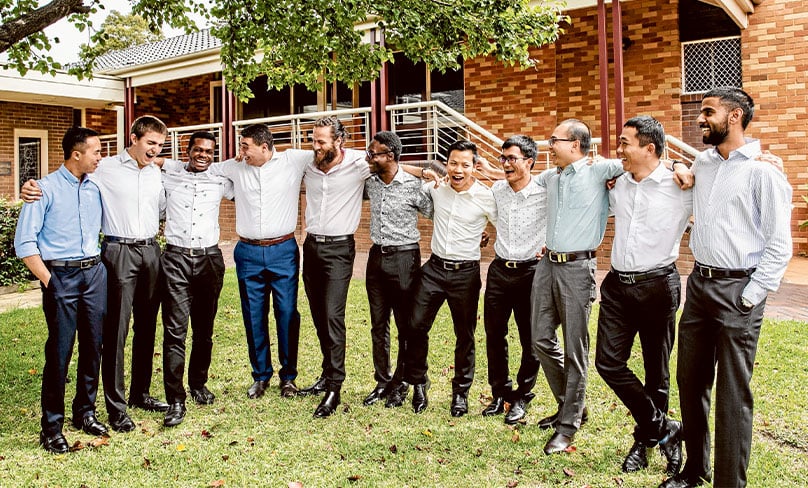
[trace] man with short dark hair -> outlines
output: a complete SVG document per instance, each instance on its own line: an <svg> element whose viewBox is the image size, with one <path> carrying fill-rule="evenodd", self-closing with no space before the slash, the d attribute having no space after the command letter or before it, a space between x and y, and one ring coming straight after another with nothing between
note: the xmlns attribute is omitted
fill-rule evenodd
<svg viewBox="0 0 808 488"><path fill-rule="evenodd" d="M681 238L692 212L692 191L681 191L674 180L673 173L660 161L665 145L665 134L662 125L650 115L630 118L624 125L616 152L626 172L617 179L609 197L610 210L614 215L614 237L611 252L611 270L602 282L598 326L595 364L600 375L630 411L635 421L634 442L622 465L623 472L634 472L648 467L646 449L658 446L667 460L666 473L672 477L681 468L681 423L668 418L669 378L669 360L674 341L676 313L679 307L681 282L676 266ZM644 374L644 385L627 365L637 334L641 342Z"/></svg>
<svg viewBox="0 0 808 488"><path fill-rule="evenodd" d="M458 140L449 147L446 164L448 184L435 185L426 182L425 187L432 199L434 207L433 217L432 256L422 267L421 278L415 293L411 333L408 339L407 379L414 385L412 408L418 414L428 407L427 391L429 387L427 364L429 332L443 303L448 302L456 338L450 414L459 418L468 412L468 393L474 378L475 356L474 334L476 327L480 285L480 237L488 222L497 223L497 207L491 190L472 176L478 158L476 145L470 141Z"/></svg>
<svg viewBox="0 0 808 488"><path fill-rule="evenodd" d="M370 236L373 243L369 252L366 273L366 286L370 310L372 350L376 386L362 402L367 406L384 399L386 407L401 407L409 389L405 376L405 367L407 359L407 338L409 331L414 289L420 278L420 233L418 229L418 212L428 217L432 215L432 201L422 188L421 180L407 173L399 164L402 148L400 138L392 132L384 131L376 133L368 148L366 157L373 173L365 183L365 191L370 200ZM394 315L398 338L397 358L394 373L390 372L390 312Z"/></svg>
<svg viewBox="0 0 808 488"><path fill-rule="evenodd" d="M166 247L161 259L161 275L163 333L163 373L168 407L163 424L170 427L181 423L185 415L186 392L183 383L186 355L186 340L190 317L193 345L188 366L188 381L191 397L199 405L213 404L215 396L206 386L211 361L213 328L225 270L224 260L219 245L219 211L222 198L233 199L233 183L226 178L214 176L207 171L214 159L216 144L216 137L208 132L195 132L190 137L187 149L188 160L183 169L163 171L163 183L166 200L166 216L165 229Z"/></svg>
<svg viewBox="0 0 808 488"><path fill-rule="evenodd" d="M698 123L705 143L715 146L697 156L692 168L697 183L694 190L694 222L689 243L696 262L688 281L685 306L679 324L677 376L687 461L682 472L662 483L661 488L687 488L701 485L710 478L710 396L715 382L715 453L713 487L744 487L750 455L753 423L753 399L750 384L767 294L777 289L792 255L791 224L791 187L783 174L768 164L754 159L761 153L760 141L745 138L745 130L754 114L754 101L740 88L723 87L711 90L703 95Z"/></svg>
<svg viewBox="0 0 808 488"><path fill-rule="evenodd" d="M38 182L43 198L22 207L15 235L15 252L41 282L43 309L48 328L48 336L45 346L45 364L42 375L41 406L42 410L40 443L45 450L54 453L68 452L68 444L63 434L65 384L75 339L79 340L75 395L72 405L73 425L89 434L98 436L107 434L107 427L96 419L95 404L98 386L103 324L107 299L107 272L99 257L99 236L102 214L100 189L87 176L95 171L101 159L101 144L96 131L75 127L68 130L63 137L64 165Z"/></svg>

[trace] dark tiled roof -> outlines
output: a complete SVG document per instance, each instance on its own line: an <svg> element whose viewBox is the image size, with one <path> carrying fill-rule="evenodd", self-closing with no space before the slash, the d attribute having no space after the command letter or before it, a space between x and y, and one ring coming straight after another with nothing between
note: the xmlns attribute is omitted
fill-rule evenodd
<svg viewBox="0 0 808 488"><path fill-rule="evenodd" d="M101 73L122 68L148 64L158 61L178 57L222 46L220 40L212 36L208 28L191 34L178 36L151 43L139 45L122 50L109 52L97 58L94 72Z"/></svg>

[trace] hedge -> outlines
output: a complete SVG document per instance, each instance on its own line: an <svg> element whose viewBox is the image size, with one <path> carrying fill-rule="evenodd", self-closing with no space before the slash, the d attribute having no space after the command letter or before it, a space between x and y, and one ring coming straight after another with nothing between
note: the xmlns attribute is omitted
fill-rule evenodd
<svg viewBox="0 0 808 488"><path fill-rule="evenodd" d="M17 258L14 249L14 236L17 222L22 202L11 203L0 196L0 286L19 285L26 284L34 278L21 260Z"/></svg>

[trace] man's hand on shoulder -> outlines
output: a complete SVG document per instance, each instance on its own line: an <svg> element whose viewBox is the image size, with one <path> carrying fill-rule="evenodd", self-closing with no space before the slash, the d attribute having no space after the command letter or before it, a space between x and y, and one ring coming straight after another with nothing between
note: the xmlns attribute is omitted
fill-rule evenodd
<svg viewBox="0 0 808 488"><path fill-rule="evenodd" d="M35 180L29 178L22 187L20 191L20 198L26 203L31 203L41 199L42 192Z"/></svg>
<svg viewBox="0 0 808 488"><path fill-rule="evenodd" d="M757 156L756 160L763 162L769 163L781 172L785 174L784 167L782 158L771 153L771 152L767 150Z"/></svg>
<svg viewBox="0 0 808 488"><path fill-rule="evenodd" d="M674 173L673 177L676 184L683 190L685 190L693 187L695 181L694 176L690 168L684 163L674 160L672 163L672 169Z"/></svg>

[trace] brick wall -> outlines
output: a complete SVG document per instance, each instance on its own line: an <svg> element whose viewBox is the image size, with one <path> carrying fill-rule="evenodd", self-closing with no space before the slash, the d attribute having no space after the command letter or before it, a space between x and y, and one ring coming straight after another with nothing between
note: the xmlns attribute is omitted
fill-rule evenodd
<svg viewBox="0 0 808 488"><path fill-rule="evenodd" d="M113 110L87 108L85 111L85 126L98 132L102 135L109 135L117 133L117 112Z"/></svg>
<svg viewBox="0 0 808 488"><path fill-rule="evenodd" d="M135 116L154 115L173 127L206 124L210 122L210 82L214 81L214 74L208 74L152 85L137 87L136 93Z"/></svg>
<svg viewBox="0 0 808 488"><path fill-rule="evenodd" d="M792 223L792 232L796 253L808 254L808 229L800 231L796 222L808 219L808 209L801 197L808 194L808 169L806 165L805 144L808 134L805 123L808 112L808 47L808 9L805 2L798 0L780 0L776 2L763 2L755 7L755 12L750 18L750 27L742 32L743 84L746 91L755 99L757 111L746 133L751 137L760 138L763 146L783 158L786 173L794 191Z"/></svg>
<svg viewBox="0 0 808 488"><path fill-rule="evenodd" d="M61 140L65 132L72 124L72 107L53 106L10 102L0 102L0 161L10 161L14 166L14 129L48 130L48 161L46 167L41 168L44 175L58 168L63 161L63 156L61 146ZM15 183L12 169L12 175L0 176L0 196L7 198L13 198Z"/></svg>

